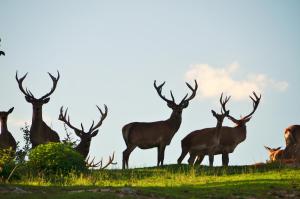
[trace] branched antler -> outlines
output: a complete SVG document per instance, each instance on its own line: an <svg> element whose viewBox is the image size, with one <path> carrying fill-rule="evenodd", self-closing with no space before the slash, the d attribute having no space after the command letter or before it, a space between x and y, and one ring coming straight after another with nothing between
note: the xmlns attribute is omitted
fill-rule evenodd
<svg viewBox="0 0 300 199"><path fill-rule="evenodd" d="M90 161L89 162L90 156L88 156L88 158L86 160L86 166L90 168L94 168L105 169L110 165L116 165L117 163L112 161L114 161L114 151L111 157L110 155L109 158L108 162L104 165L103 162L103 157L99 162L95 163L95 161L94 163L95 157Z"/></svg>

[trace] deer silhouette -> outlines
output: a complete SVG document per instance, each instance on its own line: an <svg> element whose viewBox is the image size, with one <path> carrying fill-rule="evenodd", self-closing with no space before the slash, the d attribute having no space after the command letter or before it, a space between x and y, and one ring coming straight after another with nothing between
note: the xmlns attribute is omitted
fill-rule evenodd
<svg viewBox="0 0 300 199"><path fill-rule="evenodd" d="M48 73L51 79L52 79L53 85L49 93L46 94L40 98L35 98L33 94L26 88L27 89L24 89L22 84L27 75L27 72L22 78L18 78L18 74L16 71L16 75L15 77L18 84L20 90L25 96L25 98L27 102L32 104L33 110L32 118L32 122L30 130L30 139L33 148L39 145L40 144L44 144L50 142L59 142L60 140L58 134L53 130L43 121L42 112L42 108L44 104L48 103L50 99L50 95L55 91L60 75L58 71L57 70L58 75L56 79L52 74Z"/></svg>
<svg viewBox="0 0 300 199"><path fill-rule="evenodd" d="M87 157L90 149L91 139L97 135L99 130L98 129L102 124L103 120L106 118L108 110L106 105L104 105L105 109L105 112L101 112L103 111L97 106L97 107L101 114L101 117L98 123L94 126L94 120L89 130L87 132L85 131L83 126L81 122L81 129L75 127L71 124L69 116L67 114L68 109L67 108L64 113L63 108L64 107L61 107L59 116L59 120L63 122L69 127L74 130L75 134L81 139L80 143L75 147L75 150L79 152L85 158Z"/></svg>
<svg viewBox="0 0 300 199"><path fill-rule="evenodd" d="M13 106L12 108L7 111L1 111L0 114L1 132L0 130L0 149L6 149L10 148L14 151L16 151L16 142L14 138L10 132L9 131L7 127L7 119L9 114L13 112L14 108Z"/></svg>
<svg viewBox="0 0 300 199"><path fill-rule="evenodd" d="M147 149L157 147L158 151L157 166L163 165L164 157L164 152L167 145L169 145L173 137L178 130L181 124L182 120L182 110L188 107L189 101L195 97L198 86L195 79L195 89L190 84L186 83L188 87L193 91L190 97L188 97L188 94L183 98L179 104L176 104L171 90L170 92L172 100L167 99L166 97L161 94L163 85L164 86L165 82L158 86L156 85L156 81L154 81L154 86L160 98L167 102L168 107L172 109L172 113L169 119L163 121L151 122L148 123L144 122L136 122L130 123L124 126L122 130L123 137L127 147L123 152L123 158L122 167L123 169L128 168L128 163L129 157L132 151L137 147L143 149Z"/></svg>
<svg viewBox="0 0 300 199"><path fill-rule="evenodd" d="M197 163L201 163L205 155L213 155L216 148L219 145L221 136L222 126L223 121L225 117L229 115L229 111L225 111L221 110L221 114L216 113L213 109L211 111L213 115L217 120L217 124L216 127L211 128L207 128L199 130L196 130L188 134L181 142L182 153L178 159L178 164L181 164L182 160L183 160L187 153L190 153L190 157L188 161L190 165L193 165L195 159L198 155ZM225 97L225 100L223 100L223 93L220 98L220 102L224 107L227 102L228 102L230 98Z"/></svg>
<svg viewBox="0 0 300 199"><path fill-rule="evenodd" d="M245 140L247 132L246 123L249 122L252 116L256 110L259 104L261 98L261 94L258 98L257 93L253 92L254 97L250 96L249 96L253 103L253 110L247 115L238 120L228 114L227 118L228 118L237 125L234 127L229 127L223 126L221 130L221 134L220 143L216 148L216 149L213 155L209 155L210 164L212 167L214 159L214 155L220 154L222 154L222 162L223 166L228 166L229 160L229 153L231 153L235 150L236 146ZM227 111L225 105L222 104L222 108L225 113Z"/></svg>

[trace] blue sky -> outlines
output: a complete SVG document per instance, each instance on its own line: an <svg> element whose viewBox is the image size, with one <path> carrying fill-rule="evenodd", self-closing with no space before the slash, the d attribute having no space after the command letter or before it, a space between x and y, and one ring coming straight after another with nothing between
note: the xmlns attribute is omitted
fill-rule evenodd
<svg viewBox="0 0 300 199"><path fill-rule="evenodd" d="M62 139L65 135L62 122L57 120L61 104L69 108L69 114L74 125L79 125L81 121L87 127L100 116L95 105L107 104L109 111L108 116L101 127L100 132L92 141L90 154L98 159L107 157L115 150L117 167L121 167L122 151L126 148L121 133L122 126L133 121L149 122L166 119L171 113L165 102L160 99L153 87L153 81L167 81L163 91L167 97L171 88L178 102L189 91L184 82L191 82L195 77L199 82L199 90L197 96L183 112L183 121L179 130L166 150L164 163L175 163L181 152L180 140L191 131L217 125L211 114L210 109L219 110L218 98L222 91L234 97L228 105L233 116L237 117L250 113L252 105L247 95L254 89L262 94L262 101L248 126L247 139L237 147L234 153L230 155L230 165L248 164L266 160L268 156L263 146L284 146L283 130L290 125L299 123L300 115L299 73L300 51L300 1L295 1L169 1L113 1L10 1L1 0L0 5L1 37L0 50L6 51L6 57L0 57L1 101L0 110L8 110L11 106L16 107L8 122L10 130L18 141L23 140L20 129L25 121L31 122L32 107L25 100L18 88L14 76L17 69L21 75L29 72L24 84L38 97L48 92L52 84L46 72L55 74L58 69L61 75L58 86L49 103L44 106L44 118L59 134ZM131 155L129 163L131 167L149 166L156 165L157 149L145 150L136 149ZM222 159L216 156L216 165L220 165ZM231 122L225 120L224 125L233 126Z"/></svg>

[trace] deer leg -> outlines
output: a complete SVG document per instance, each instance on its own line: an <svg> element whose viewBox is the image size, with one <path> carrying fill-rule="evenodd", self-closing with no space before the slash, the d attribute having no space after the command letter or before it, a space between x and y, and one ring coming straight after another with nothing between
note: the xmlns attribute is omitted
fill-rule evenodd
<svg viewBox="0 0 300 199"><path fill-rule="evenodd" d="M223 153L222 156L222 165L224 166L228 166L229 160L229 154L227 153Z"/></svg>
<svg viewBox="0 0 300 199"><path fill-rule="evenodd" d="M128 168L128 163L129 157L131 153L136 147L137 146L127 146L127 147L123 152L123 158L122 165L122 169Z"/></svg>
<svg viewBox="0 0 300 199"><path fill-rule="evenodd" d="M178 164L181 164L182 161L188 152L188 150L184 148L182 148L182 152L180 156L177 161Z"/></svg>
<svg viewBox="0 0 300 199"><path fill-rule="evenodd" d="M190 153L190 156L188 160L189 165L194 165L195 157L196 159L196 154L194 153Z"/></svg>
<svg viewBox="0 0 300 199"><path fill-rule="evenodd" d="M164 156L165 146L158 146L158 156L157 163L157 167L161 165L163 165Z"/></svg>
<svg viewBox="0 0 300 199"><path fill-rule="evenodd" d="M200 165L203 160L205 156L206 155L198 154L195 164L198 165L199 164Z"/></svg>
<svg viewBox="0 0 300 199"><path fill-rule="evenodd" d="M213 165L214 159L214 155L209 155L209 166L212 167Z"/></svg>

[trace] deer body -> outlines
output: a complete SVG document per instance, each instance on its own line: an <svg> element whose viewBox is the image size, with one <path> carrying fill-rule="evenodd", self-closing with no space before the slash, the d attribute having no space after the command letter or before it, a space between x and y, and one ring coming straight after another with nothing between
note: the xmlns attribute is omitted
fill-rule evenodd
<svg viewBox="0 0 300 199"><path fill-rule="evenodd" d="M185 96L179 104L176 104L171 90L170 92L172 100L167 99L161 94L164 83L158 86L156 85L156 81L154 81L154 86L158 94L163 100L167 102L168 107L172 109L172 113L169 119L163 121L151 122L136 122L130 123L124 126L122 130L123 137L127 147L123 152L123 158L122 167L123 169L128 168L128 163L129 157L132 151L137 147L143 149L147 149L157 147L158 154L157 159L157 166L163 165L165 147L170 144L173 137L178 130L181 124L182 120L182 110L188 106L190 100L194 98L196 94L196 91L198 86L195 80L195 88L192 88L187 82L186 84L193 92L191 96L187 98L188 94Z"/></svg>
<svg viewBox="0 0 300 199"><path fill-rule="evenodd" d="M42 144L50 142L59 142L60 139L59 138L58 134L53 130L43 121L42 114L42 107L38 108L33 108L34 112L33 112L31 128L30 129L30 138L32 145L32 147L39 146L37 145Z"/></svg>
<svg viewBox="0 0 300 199"><path fill-rule="evenodd" d="M216 148L214 154L215 155L227 153L232 153L238 145L246 139L246 126L242 126L230 127L225 126L221 128L221 134L220 141L219 145Z"/></svg>
<svg viewBox="0 0 300 199"><path fill-rule="evenodd" d="M289 146L295 144L300 145L300 125L293 125L289 126L289 127L285 129L284 135L286 143L286 146Z"/></svg>
<svg viewBox="0 0 300 199"><path fill-rule="evenodd" d="M122 130L123 135L126 145L135 145L142 149L147 149L161 146L165 145L165 146L169 145L173 137L178 130L180 126L181 122L181 115L177 116L173 116L173 113L168 120L149 123L143 122L136 122L130 123L124 126Z"/></svg>
<svg viewBox="0 0 300 199"><path fill-rule="evenodd" d="M50 142L59 142L60 140L58 134L53 130L43 121L42 114L42 108L44 104L48 103L50 99L49 96L53 93L56 88L56 86L60 76L58 71L58 76L57 78L53 77L50 73L48 73L51 78L53 82L53 85L51 91L45 95L38 99L34 97L34 96L28 89L24 89L22 84L27 75L27 73L21 78L19 79L16 71L16 79L20 90L25 96L25 98L27 102L32 104L33 110L32 118L32 122L30 130L30 139L33 148L39 145L40 144L44 144Z"/></svg>
<svg viewBox="0 0 300 199"><path fill-rule="evenodd" d="M213 117L214 116L217 120L217 124L215 128L207 128L199 130L194 131L187 135L181 142L182 152L177 162L180 164L188 152L190 153L190 157L188 161L190 165L193 165L195 159L197 155L198 157L198 162L202 161L205 155L212 155L215 153L216 149L220 144L222 125L224 118L229 114L229 110L224 113L218 114L214 111L212 110ZM224 102L222 99L223 94L222 94L220 99L220 103L225 105L228 101L231 98L226 98Z"/></svg>
<svg viewBox="0 0 300 199"><path fill-rule="evenodd" d="M8 115L12 112L14 108L11 108L8 112L2 111L4 112L0 112L0 121L1 125L0 134L0 149L6 149L10 148L14 151L16 151L16 142L14 138L10 132L9 131L7 127L7 119Z"/></svg>

